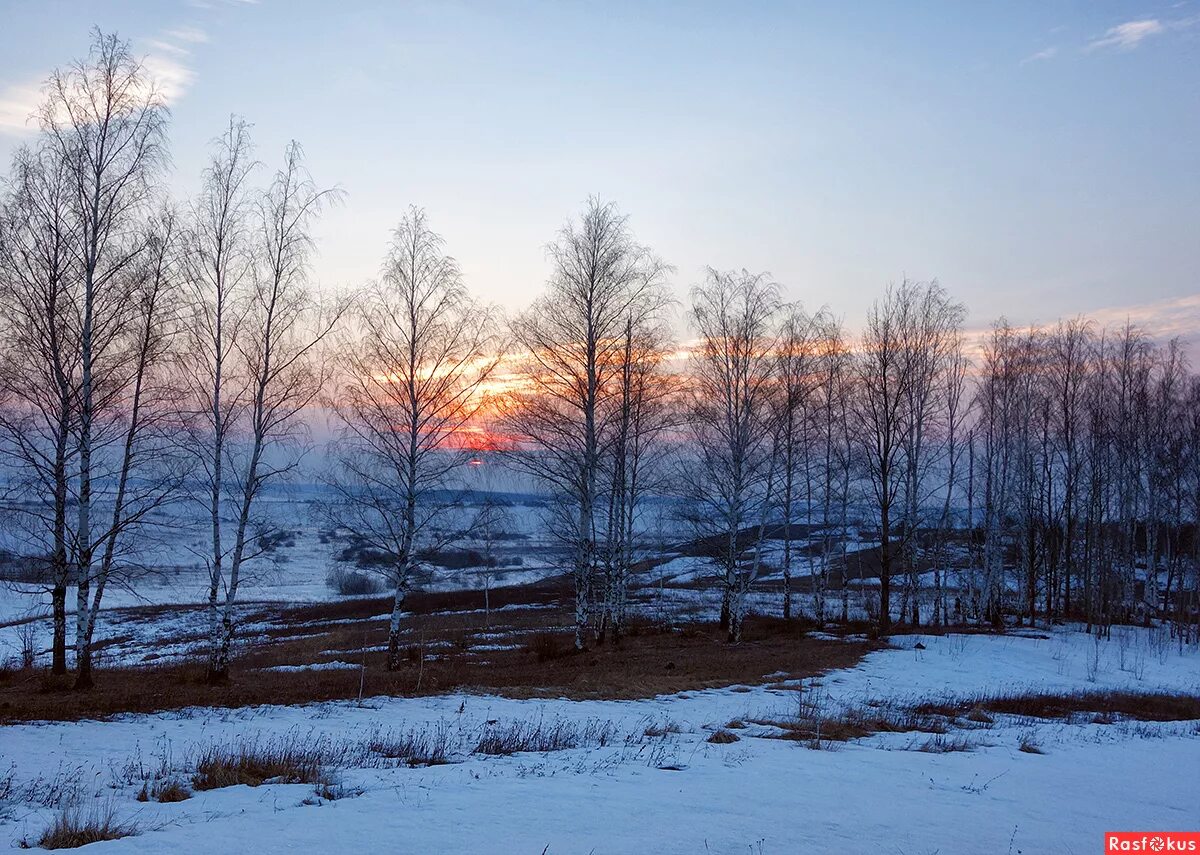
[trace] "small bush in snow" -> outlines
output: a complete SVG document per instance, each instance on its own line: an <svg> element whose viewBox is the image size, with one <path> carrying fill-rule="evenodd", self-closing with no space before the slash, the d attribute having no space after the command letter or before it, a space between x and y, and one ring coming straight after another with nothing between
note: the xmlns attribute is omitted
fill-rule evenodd
<svg viewBox="0 0 1200 855"><path fill-rule="evenodd" d="M314 787L314 800L306 800L306 804L319 804L326 801L335 801L347 798L355 798L364 792L360 787L351 787L332 778L316 783Z"/></svg>
<svg viewBox="0 0 1200 855"><path fill-rule="evenodd" d="M735 742L740 741L740 737L728 730L720 729L711 734L706 741L713 744L729 744Z"/></svg>
<svg viewBox="0 0 1200 855"><path fill-rule="evenodd" d="M382 581L373 575L356 571L338 563L329 572L326 579L327 585L339 594L345 596L367 596L381 593L383 589Z"/></svg>
<svg viewBox="0 0 1200 855"><path fill-rule="evenodd" d="M1020 737L1019 744L1019 751L1032 754L1044 754L1045 752L1036 741L1031 733L1025 733Z"/></svg>
<svg viewBox="0 0 1200 855"><path fill-rule="evenodd" d="M47 828L43 830L36 840L22 839L19 844L21 848L63 849L80 847L91 843L136 835L138 830L135 824L117 821L113 806L108 805L86 814L74 807L63 810Z"/></svg>
<svg viewBox="0 0 1200 855"><path fill-rule="evenodd" d="M182 781L174 777L163 780L158 780L153 782L145 781L137 796L138 801L145 802L153 800L162 803L175 803L189 799L192 795L191 789Z"/></svg>

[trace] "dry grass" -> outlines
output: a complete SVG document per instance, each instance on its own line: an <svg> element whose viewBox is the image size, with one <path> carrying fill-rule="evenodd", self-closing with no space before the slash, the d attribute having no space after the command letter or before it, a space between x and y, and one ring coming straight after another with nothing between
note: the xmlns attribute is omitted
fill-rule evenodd
<svg viewBox="0 0 1200 855"><path fill-rule="evenodd" d="M944 734L934 734L916 749L924 753L940 753L969 752L974 750L975 745L963 736L949 737Z"/></svg>
<svg viewBox="0 0 1200 855"><path fill-rule="evenodd" d="M966 715L966 720L980 724L990 724L994 723L994 718L978 705L975 705Z"/></svg>
<svg viewBox="0 0 1200 855"><path fill-rule="evenodd" d="M262 742L239 742L229 746L211 746L203 750L197 761L192 783L196 790L208 790L240 785L255 787L267 783L305 783L318 784L328 780L323 753L320 746L308 746L295 738Z"/></svg>
<svg viewBox="0 0 1200 855"><path fill-rule="evenodd" d="M681 732L680 726L676 722L666 721L660 725L654 724L646 727L643 732L646 737L657 738L664 737L670 734L677 734Z"/></svg>
<svg viewBox="0 0 1200 855"><path fill-rule="evenodd" d="M1144 721L1183 721L1200 719L1200 696L1169 692L1136 692L1100 690L1065 693L1032 693L1008 696L982 696L949 703L929 703L918 705L916 711L923 714L938 714L949 717L965 713L967 720L990 723L992 714L1003 714L1042 719L1069 719L1080 714L1086 714L1089 720L1109 723L1121 718Z"/></svg>
<svg viewBox="0 0 1200 855"><path fill-rule="evenodd" d="M402 734L378 731L368 739L366 749L373 754L392 760L401 761L412 767L442 765L449 762L449 755L452 748L449 727L443 723L439 723L430 730L411 730Z"/></svg>
<svg viewBox="0 0 1200 855"><path fill-rule="evenodd" d="M583 745L602 747L610 743L617 733L612 722L591 721L581 724L563 720L547 723L539 720L535 722L517 721L504 724L488 725L472 753L504 756L525 752L543 753L577 748Z"/></svg>
<svg viewBox="0 0 1200 855"><path fill-rule="evenodd" d="M1021 752L1032 754L1043 754L1045 753L1031 733L1025 733L1020 738L1018 746Z"/></svg>
<svg viewBox="0 0 1200 855"><path fill-rule="evenodd" d="M920 732L943 735L947 729L945 718L937 715L919 713L909 709L880 704L869 704L828 711L823 708L819 701L802 699L795 714L789 718L751 720L755 724L772 726L782 731L776 738L800 741L816 746L824 741L845 742L882 732L889 733Z"/></svg>
<svg viewBox="0 0 1200 855"><path fill-rule="evenodd" d="M740 741L740 737L729 730L719 729L709 736L706 742L714 744L728 744Z"/></svg>
<svg viewBox="0 0 1200 855"><path fill-rule="evenodd" d="M142 787L137 796L137 800L142 802L155 801L162 803L177 803L191 798L192 792L186 783L176 778L171 777L166 779L144 782Z"/></svg>
<svg viewBox="0 0 1200 855"><path fill-rule="evenodd" d="M138 829L134 823L117 821L114 807L109 805L86 814L77 808L69 808L61 812L47 828L34 840L22 839L19 844L21 848L65 849L76 848L92 843L137 835Z"/></svg>
<svg viewBox="0 0 1200 855"><path fill-rule="evenodd" d="M385 607L373 599L276 610L269 643L246 650L235 662L231 681L224 686L207 685L202 663L166 663L95 671L96 688L86 692L71 691L71 680L26 675L0 685L0 721L96 719L127 712L151 712L197 706L238 707L265 704L295 704L358 697L361 678L364 696L441 694L450 691L476 691L516 697L641 698L684 691L765 682L764 675L781 672L794 679L856 664L874 645L867 642L826 641L804 637L802 628L780 621L752 618L747 621L742 644L729 646L716 626L690 625L678 628L635 622L621 642L576 653L566 630L572 616L569 602L556 608L514 608L493 616L489 635L483 636L482 615L474 612L421 612L405 617L406 644L420 652L392 673L385 669L386 622L383 617L351 623L331 623L363 618ZM365 662L365 668L269 672L270 667L334 661ZM429 605L462 605L448 595L428 595ZM530 600L548 597L551 593L536 587L525 593ZM546 637L556 638L557 649L548 656ZM508 649L485 649L499 639Z"/></svg>

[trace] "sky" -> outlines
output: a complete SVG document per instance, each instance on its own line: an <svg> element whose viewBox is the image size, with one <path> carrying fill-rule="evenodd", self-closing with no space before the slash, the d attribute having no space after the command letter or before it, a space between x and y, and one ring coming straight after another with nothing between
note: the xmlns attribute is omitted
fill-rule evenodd
<svg viewBox="0 0 1200 855"><path fill-rule="evenodd" d="M253 122L258 158L274 168L291 138L301 142L316 182L346 191L344 204L323 216L314 274L324 288L351 288L377 275L392 228L411 203L424 207L477 297L511 312L527 306L549 277L545 245L593 193L622 207L637 237L677 269L671 281L681 303L708 266L770 272L789 296L814 309L827 304L854 329L889 282L937 279L969 308L968 325L981 329L1003 314L1016 324L1046 323L1082 312L1116 324L1129 317L1157 334L1200 338L1200 2L940 2L772 3L394 2L286 0L144 0L75 2L0 0L0 161L33 135L27 120L47 72L87 53L92 25L127 38L157 76L172 110L172 190L181 200L197 190L208 146L234 112Z"/></svg>

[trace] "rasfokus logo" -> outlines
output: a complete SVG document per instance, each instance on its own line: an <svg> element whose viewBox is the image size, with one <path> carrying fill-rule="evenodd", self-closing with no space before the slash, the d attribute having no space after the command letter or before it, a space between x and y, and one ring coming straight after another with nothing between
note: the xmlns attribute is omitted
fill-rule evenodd
<svg viewBox="0 0 1200 855"><path fill-rule="evenodd" d="M1151 853L1200 853L1200 832L1106 832L1104 852Z"/></svg>

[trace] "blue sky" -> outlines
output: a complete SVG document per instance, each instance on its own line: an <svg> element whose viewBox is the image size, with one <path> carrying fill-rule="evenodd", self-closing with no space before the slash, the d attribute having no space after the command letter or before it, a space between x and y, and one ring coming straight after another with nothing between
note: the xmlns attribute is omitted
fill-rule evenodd
<svg viewBox="0 0 1200 855"><path fill-rule="evenodd" d="M47 71L85 53L92 24L129 38L162 77L172 100L173 187L181 197L195 191L207 144L234 111L254 123L259 157L271 166L291 137L303 142L316 181L345 189L346 202L322 221L316 276L331 287L357 284L376 274L391 228L409 203L425 206L478 296L511 310L525 306L547 277L544 245L590 193L616 201L631 217L638 236L678 269L674 281L681 298L707 265L767 270L812 308L828 304L854 327L883 286L902 277L937 278L969 306L971 325L983 326L1002 313L1023 324L1086 311L1115 322L1129 315L1163 333L1200 331L1200 0L1187 2L535 3L310 2L209 0L107 3L0 0L0 158L29 134L21 125Z"/></svg>

